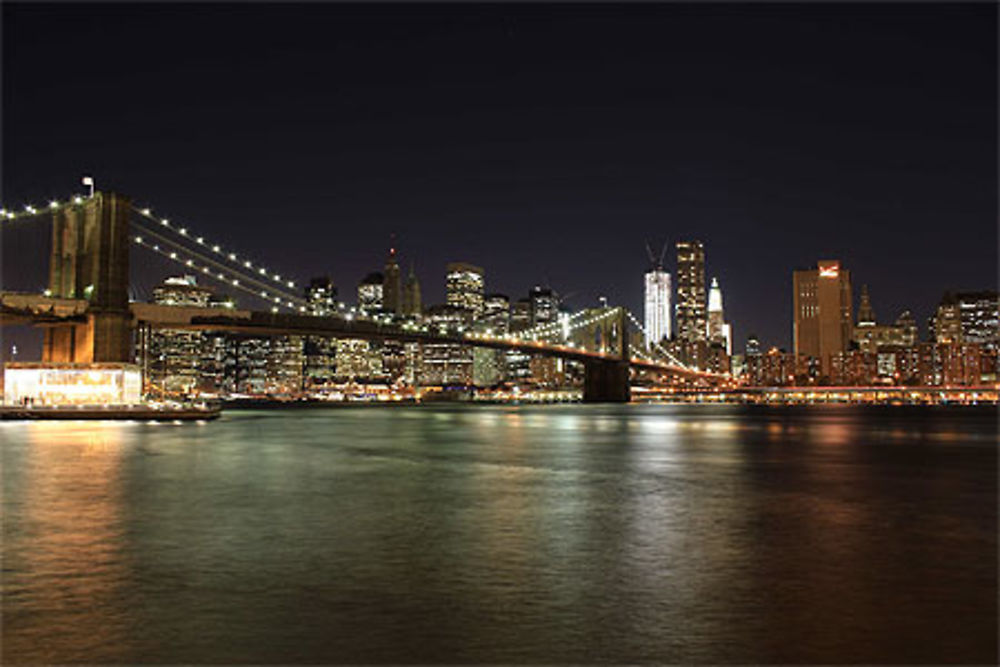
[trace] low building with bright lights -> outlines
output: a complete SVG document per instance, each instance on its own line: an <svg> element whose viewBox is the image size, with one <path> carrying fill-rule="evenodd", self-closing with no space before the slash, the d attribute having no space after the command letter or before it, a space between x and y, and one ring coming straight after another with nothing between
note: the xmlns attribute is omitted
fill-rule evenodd
<svg viewBox="0 0 1000 667"><path fill-rule="evenodd" d="M111 406L135 405L141 402L142 379L139 367L133 364L119 363L92 363L88 364L31 362L12 362L4 365L4 405L29 407L44 406L104 405Z"/></svg>

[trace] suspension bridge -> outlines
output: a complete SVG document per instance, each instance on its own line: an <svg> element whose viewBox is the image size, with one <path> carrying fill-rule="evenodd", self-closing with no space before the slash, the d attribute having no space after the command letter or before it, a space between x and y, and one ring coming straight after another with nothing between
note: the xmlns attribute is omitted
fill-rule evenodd
<svg viewBox="0 0 1000 667"><path fill-rule="evenodd" d="M134 203L122 194L100 191L38 206L28 205L19 210L0 209L0 225L51 217L52 229L48 287L42 294L0 291L0 325L27 324L44 328L43 362L130 362L134 356L132 332L139 328L233 332L265 336L296 335L423 343L449 343L520 352L580 362L585 367L584 401L621 403L630 399L630 379L638 372L655 381L717 386L729 381L729 377L692 368L680 362L658 344L648 348L630 343L633 330L646 335L638 319L623 306L581 310L559 320L515 333L495 332L462 324L441 324L384 313L365 313L340 302L331 314L311 314L309 301L296 289L300 282L252 260L223 243L208 238ZM269 306L259 310L161 305L128 300L130 247L141 248L221 285L244 293ZM604 332L599 343L570 341L574 331L598 327Z"/></svg>

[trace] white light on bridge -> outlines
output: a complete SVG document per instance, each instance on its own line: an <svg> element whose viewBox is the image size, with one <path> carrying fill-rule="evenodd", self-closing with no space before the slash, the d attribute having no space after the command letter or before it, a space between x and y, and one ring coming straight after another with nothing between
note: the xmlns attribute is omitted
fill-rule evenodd
<svg viewBox="0 0 1000 667"><path fill-rule="evenodd" d="M54 200L50 202L49 206L54 209L59 207L59 202Z"/></svg>
<svg viewBox="0 0 1000 667"><path fill-rule="evenodd" d="M179 230L179 234L187 236L187 232L186 228L182 228Z"/></svg>
<svg viewBox="0 0 1000 667"><path fill-rule="evenodd" d="M83 198L79 196L75 196L73 200L75 204L82 204L83 202Z"/></svg>
<svg viewBox="0 0 1000 667"><path fill-rule="evenodd" d="M216 245L215 244L212 248L213 251L217 253L221 252L220 251L220 246Z"/></svg>
<svg viewBox="0 0 1000 667"><path fill-rule="evenodd" d="M151 215L151 211L149 208L145 208L141 210L142 214L146 216L150 216Z"/></svg>

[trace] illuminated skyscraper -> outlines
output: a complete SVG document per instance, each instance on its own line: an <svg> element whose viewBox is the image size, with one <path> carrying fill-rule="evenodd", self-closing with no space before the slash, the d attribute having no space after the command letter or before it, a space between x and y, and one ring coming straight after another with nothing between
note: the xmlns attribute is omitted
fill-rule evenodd
<svg viewBox="0 0 1000 667"><path fill-rule="evenodd" d="M358 285L358 306L363 312L372 313L382 310L384 303L384 277L382 273L378 272L374 272L367 275Z"/></svg>
<svg viewBox="0 0 1000 667"><path fill-rule="evenodd" d="M705 341L707 337L707 326L704 249L701 241L681 241L676 244L677 254L677 294L676 315L677 335L682 341L689 342Z"/></svg>
<svg viewBox="0 0 1000 667"><path fill-rule="evenodd" d="M709 342L725 346L726 354L732 354L731 327L725 322L721 289L716 278L712 278L708 300L708 318L707 331Z"/></svg>
<svg viewBox="0 0 1000 667"><path fill-rule="evenodd" d="M657 265L645 274L645 293L644 326L649 339L645 342L649 348L671 336L671 321L670 317L671 295L670 274L662 270L662 266Z"/></svg>
<svg viewBox="0 0 1000 667"><path fill-rule="evenodd" d="M332 379L335 366L336 339L320 336L306 336L304 342L304 373L306 383L310 388L327 383ZM306 290L307 307L310 314L318 316L331 316L337 312L337 289L327 275L311 279Z"/></svg>
<svg viewBox="0 0 1000 667"><path fill-rule="evenodd" d="M332 315L336 310L337 289L328 276L315 277L311 279L305 294L308 304L309 313L313 315L324 316Z"/></svg>
<svg viewBox="0 0 1000 667"><path fill-rule="evenodd" d="M549 323L554 321L558 318L559 300L558 295L549 287L545 287L536 285L529 292L528 298L530 302L530 318L532 327Z"/></svg>
<svg viewBox="0 0 1000 667"><path fill-rule="evenodd" d="M823 374L830 376L830 355L847 351L852 333L852 291L849 271L840 267L839 261L827 260L818 262L818 268L814 270L797 270L793 272L793 286L794 350L796 358L811 357L819 360Z"/></svg>
<svg viewBox="0 0 1000 667"><path fill-rule="evenodd" d="M468 313L472 319L476 319L483 313L484 303L484 270L477 266L460 262L456 262L447 264L446 287L446 301L448 305Z"/></svg>
<svg viewBox="0 0 1000 667"><path fill-rule="evenodd" d="M137 344L137 360L150 387L160 392L183 394L199 391L216 392L222 387L226 353L225 335L203 331L160 329L143 326L139 329ZM232 299L216 297L210 289L198 285L194 275L167 277L163 283L153 289L153 302L162 305L193 308L233 308Z"/></svg>

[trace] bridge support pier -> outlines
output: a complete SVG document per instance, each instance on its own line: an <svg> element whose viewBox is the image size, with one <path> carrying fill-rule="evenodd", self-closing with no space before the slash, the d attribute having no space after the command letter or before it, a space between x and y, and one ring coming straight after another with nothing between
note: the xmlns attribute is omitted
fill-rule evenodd
<svg viewBox="0 0 1000 667"><path fill-rule="evenodd" d="M630 401L629 366L628 362L615 360L613 361L593 361L585 363L585 373L583 397L583 402L594 402L621 403Z"/></svg>
<svg viewBox="0 0 1000 667"><path fill-rule="evenodd" d="M51 327L46 331L42 360L50 362L129 362L131 355L130 314L128 300L129 248L129 201L119 194L99 192L83 203L57 210L53 219L49 288L53 296L74 299L84 299L89 302L87 323Z"/></svg>

